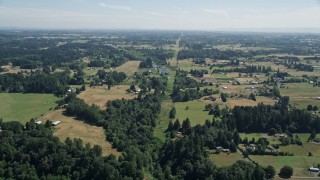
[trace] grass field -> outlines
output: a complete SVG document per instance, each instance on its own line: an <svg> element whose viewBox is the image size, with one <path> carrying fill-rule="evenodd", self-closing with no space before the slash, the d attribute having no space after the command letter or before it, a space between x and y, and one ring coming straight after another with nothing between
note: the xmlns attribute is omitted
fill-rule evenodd
<svg viewBox="0 0 320 180"><path fill-rule="evenodd" d="M78 97L82 99L88 104L95 104L99 106L99 107L103 109L107 107L106 106L107 101L108 101L125 98L123 99L132 99L135 97L137 97L137 95L127 93L126 90L127 88L128 90L130 86L128 85L118 85L114 87L112 87L109 91L106 86L99 86L91 87L87 87L85 91L79 94Z"/></svg>
<svg viewBox="0 0 320 180"><path fill-rule="evenodd" d="M58 137L63 143L68 136L72 139L77 138L83 139L84 145L90 142L91 146L96 145L100 145L102 148L103 155L108 155L113 154L119 157L121 152L117 152L107 140L106 142L106 136L102 127L99 127L87 124L81 121L77 120L72 117L70 117L63 115L63 110L61 109L59 110L53 111L45 115L38 120L40 120L44 123L47 120L58 120L62 122L60 124L56 126L56 130L54 131L54 135Z"/></svg>
<svg viewBox="0 0 320 180"><path fill-rule="evenodd" d="M259 165L265 166L272 165L277 171L278 174L280 170L284 165L289 165L294 168L294 176L311 176L313 175L306 170L311 166L320 162L320 157L297 156L267 156L251 155L250 158L254 161L258 163L259 163Z"/></svg>
<svg viewBox="0 0 320 180"><path fill-rule="evenodd" d="M115 67L115 71L127 73L126 74L129 76L133 75L138 69L141 61L127 61L127 62L123 64L116 68Z"/></svg>
<svg viewBox="0 0 320 180"><path fill-rule="evenodd" d="M172 101L168 99L165 99L161 104L161 111L158 119L158 123L155 129L154 130L154 135L155 137L160 139L163 143L164 142L166 137L165 136L165 131L167 128L170 121L169 116L170 110L172 109L173 105Z"/></svg>
<svg viewBox="0 0 320 180"><path fill-rule="evenodd" d="M222 152L218 154L210 154L209 156L212 161L213 159L214 164L218 166L219 167L224 166L228 166L233 164L237 161L240 160L244 160L240 155L239 153L222 153Z"/></svg>
<svg viewBox="0 0 320 180"><path fill-rule="evenodd" d="M315 99L320 95L320 88L318 87L313 87L313 85L308 83L289 83L287 84L288 88L281 88L280 91L281 95L286 96L290 96L290 104L300 108L306 109L307 105L310 104L315 105L319 105L320 101Z"/></svg>
<svg viewBox="0 0 320 180"><path fill-rule="evenodd" d="M8 93L0 93L0 118L3 118L4 121L10 121L14 120L19 121L24 124L24 123L28 122L31 118L37 118L49 111L49 109L55 107L57 103L55 103L58 99L57 97L51 94L30 94Z"/></svg>
<svg viewBox="0 0 320 180"><path fill-rule="evenodd" d="M176 119L177 117L180 121L181 122L187 118L191 121L191 125L194 126L198 124L204 124L204 123L206 119L211 120L212 120L213 116L214 115L208 115L209 112L204 110L205 105L210 103L210 101L196 100L192 101L186 102L181 102L175 103L176 111ZM189 107L187 111L186 107Z"/></svg>

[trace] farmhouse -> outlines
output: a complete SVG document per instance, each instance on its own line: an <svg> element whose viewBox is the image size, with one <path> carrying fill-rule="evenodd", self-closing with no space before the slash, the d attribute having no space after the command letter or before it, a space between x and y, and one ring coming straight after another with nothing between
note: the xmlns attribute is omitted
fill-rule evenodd
<svg viewBox="0 0 320 180"><path fill-rule="evenodd" d="M317 100L320 100L320 97L317 97Z"/></svg>
<svg viewBox="0 0 320 180"><path fill-rule="evenodd" d="M250 151L255 151L256 147L255 144L251 144L245 148L247 149L245 150Z"/></svg>
<svg viewBox="0 0 320 180"><path fill-rule="evenodd" d="M61 123L61 121L54 121L53 120L52 125L55 126Z"/></svg>
<svg viewBox="0 0 320 180"><path fill-rule="evenodd" d="M221 88L226 89L229 87L224 86Z"/></svg>

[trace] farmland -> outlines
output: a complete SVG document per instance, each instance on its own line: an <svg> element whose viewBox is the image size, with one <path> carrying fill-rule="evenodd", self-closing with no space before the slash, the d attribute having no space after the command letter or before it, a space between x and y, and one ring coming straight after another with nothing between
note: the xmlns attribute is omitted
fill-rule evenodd
<svg viewBox="0 0 320 180"><path fill-rule="evenodd" d="M129 76L133 75L138 69L139 65L141 61L129 61L125 63L114 69L116 70L114 71L123 72L125 73Z"/></svg>
<svg viewBox="0 0 320 180"><path fill-rule="evenodd" d="M0 117L5 121L19 121L24 124L30 120L32 118L37 118L49 111L50 109L55 107L57 105L56 102L58 98L51 94L28 94L6 93L0 93L0 100L1 98L0 105Z"/></svg>
<svg viewBox="0 0 320 180"><path fill-rule="evenodd" d="M84 144L90 143L92 145L90 146L96 145L100 145L102 149L103 155L106 156L112 154L116 155L118 158L121 154L114 149L113 149L111 145L107 140L106 142L106 136L102 127L99 127L87 124L79 120L77 120L73 117L65 116L63 110L57 110L49 113L39 118L43 123L48 120L54 121L58 120L62 122L57 126L56 125L55 130L53 134L59 138L63 143L67 137L74 138L81 138Z"/></svg>

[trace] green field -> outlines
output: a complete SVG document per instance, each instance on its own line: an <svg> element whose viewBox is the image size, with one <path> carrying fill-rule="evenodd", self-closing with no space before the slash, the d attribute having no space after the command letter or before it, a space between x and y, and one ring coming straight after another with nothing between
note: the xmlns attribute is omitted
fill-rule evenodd
<svg viewBox="0 0 320 180"><path fill-rule="evenodd" d="M258 163L259 165L266 166L271 165L279 172L281 168L285 165L288 165L294 168L294 175L299 176L311 176L311 173L307 172L307 169L311 166L319 163L320 161L320 157L316 157L312 156L311 157L305 156L272 156L268 155L268 156L251 155L250 158L254 161Z"/></svg>
<svg viewBox="0 0 320 180"><path fill-rule="evenodd" d="M49 109L55 107L57 103L55 103L58 99L58 98L51 94L28 94L8 93L0 93L0 100L1 98L0 105L0 117L5 121L11 121L15 120L19 121L23 123L27 122L32 118L37 118L41 116L43 114L49 111Z"/></svg>
<svg viewBox="0 0 320 180"><path fill-rule="evenodd" d="M209 156L212 161L213 159L214 164L218 166L219 167L224 166L228 166L233 164L237 161L240 160L244 160L240 155L239 153L221 153L217 154L210 154Z"/></svg>
<svg viewBox="0 0 320 180"><path fill-rule="evenodd" d="M286 96L290 96L290 103L296 106L297 107L306 109L307 105L310 104L315 105L319 105L319 100L316 100L316 97L318 97L320 93L320 88L318 87L313 87L313 85L308 83L289 83L287 84L288 88L281 88L280 91L281 95Z"/></svg>
<svg viewBox="0 0 320 180"><path fill-rule="evenodd" d="M208 115L209 112L204 110L205 105L209 103L199 100L195 100L193 101L185 102L181 102L175 103L176 111L176 118L180 120L180 122L181 122L187 118L191 121L191 125L194 126L198 124L204 124L204 123L206 119L211 120L212 120L213 116L214 115ZM186 108L187 106L188 108L188 109Z"/></svg>
<svg viewBox="0 0 320 180"><path fill-rule="evenodd" d="M166 99L161 103L161 111L158 119L158 123L155 129L154 130L154 137L158 138L159 139L164 142L166 137L165 136L165 132L167 128L170 121L169 116L170 111L173 106L172 100Z"/></svg>

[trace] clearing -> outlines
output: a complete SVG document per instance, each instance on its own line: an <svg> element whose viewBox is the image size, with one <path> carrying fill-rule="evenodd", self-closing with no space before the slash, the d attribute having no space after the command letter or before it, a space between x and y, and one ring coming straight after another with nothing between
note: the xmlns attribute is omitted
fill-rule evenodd
<svg viewBox="0 0 320 180"><path fill-rule="evenodd" d="M70 117L63 115L63 109L53 111L43 116L38 120L40 120L44 123L47 120L58 120L62 122L60 124L56 126L56 130L54 131L54 135L58 137L63 143L67 137L70 137L71 139L78 138L82 139L85 145L86 144L90 142L91 146L96 145L100 145L102 148L102 154L105 156L112 154L116 155L118 157L122 154L111 147L113 146L107 141L106 140L106 136L102 127L99 127L87 124L72 117Z"/></svg>
<svg viewBox="0 0 320 180"><path fill-rule="evenodd" d="M125 98L123 99L132 99L138 96L136 95L127 93L126 89L129 89L130 86L126 85L118 85L113 87L109 90L108 91L107 86L101 86L87 87L85 91L81 92L78 96L78 98L83 99L86 103L91 105L94 104L98 105L100 108L104 109L107 107L106 104L109 101Z"/></svg>
<svg viewBox="0 0 320 180"><path fill-rule="evenodd" d="M40 116L56 106L56 102L58 98L52 94L31 94L9 93L0 93L0 100L1 98L0 105L0 118L3 118L4 121L14 121L12 120L18 121L24 124L30 120L32 118L36 118L40 117Z"/></svg>
<svg viewBox="0 0 320 180"><path fill-rule="evenodd" d="M126 73L128 76L132 76L138 69L141 61L127 61L127 62L123 64L116 68L115 67L115 71L122 72Z"/></svg>
<svg viewBox="0 0 320 180"><path fill-rule="evenodd" d="M214 161L214 164L218 166L219 167L224 166L228 166L233 164L237 161L240 160L244 160L239 153L224 153L222 152L218 154L211 154L209 155L210 159Z"/></svg>
<svg viewBox="0 0 320 180"><path fill-rule="evenodd" d="M209 104L213 104L214 103L210 101L198 100L193 100L195 101L182 102L178 102L174 104L174 105L176 109L176 118L174 119L179 119L182 124L183 119L184 120L188 117L190 121L192 126L194 126L198 124L203 125L206 119L207 119L211 121L213 119L213 115L209 115L209 111L204 111L205 105Z"/></svg>

